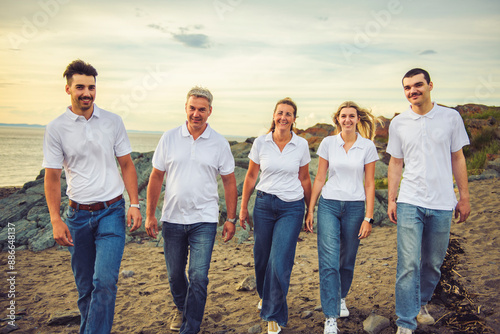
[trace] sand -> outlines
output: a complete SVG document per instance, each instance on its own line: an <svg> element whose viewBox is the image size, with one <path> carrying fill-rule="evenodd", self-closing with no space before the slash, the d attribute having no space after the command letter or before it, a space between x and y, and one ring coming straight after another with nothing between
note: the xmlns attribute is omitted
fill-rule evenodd
<svg viewBox="0 0 500 334"><path fill-rule="evenodd" d="M500 283L499 219L500 207L500 178L470 182L472 214L465 224L452 224L452 239L458 239L465 253L460 255L454 274L468 292L475 309L491 331L500 329L499 287ZM69 252L55 248L38 253L25 250L16 252L16 312L22 316L16 322L20 329L14 333L78 333L78 324L53 326L46 325L50 316L63 311L77 311L77 293L70 265ZM120 270L133 270L134 276L127 278L119 277L113 333L175 333L168 329L174 306L169 289L162 247L156 247L154 242L145 241L141 244L127 244ZM267 333L267 324L260 319L257 308L258 296L256 291L235 291L238 284L246 277L253 274L252 242L237 244L234 240L224 245L219 238L213 252L207 302L201 333L247 333L252 326L259 325L263 333ZM340 333L363 333L363 321L373 312L390 319L391 325L380 333L395 333L394 294L397 256L396 251L396 226L374 228L372 235L362 242L358 254L354 280L346 301L351 313L349 318L339 320ZM317 308L320 306L316 235L302 232L298 245L288 298L289 314L289 324L281 333L323 333L324 314ZM0 307L3 311L0 318L6 317L8 285L5 278L7 270L8 253L0 253L2 270ZM441 320L434 325L421 327L416 333L456 333ZM429 310L437 320L451 311L438 303L430 303ZM5 321L0 323L1 328L7 325Z"/></svg>

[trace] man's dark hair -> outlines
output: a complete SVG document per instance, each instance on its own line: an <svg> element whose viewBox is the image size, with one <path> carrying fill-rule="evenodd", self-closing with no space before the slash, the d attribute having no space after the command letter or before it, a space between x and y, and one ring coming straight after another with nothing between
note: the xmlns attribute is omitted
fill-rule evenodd
<svg viewBox="0 0 500 334"><path fill-rule="evenodd" d="M98 74L96 69L91 65L79 59L70 63L67 67L63 74L63 77L65 77L68 85L72 84L71 83L71 80L74 74L78 74L82 75L93 76L95 80Z"/></svg>
<svg viewBox="0 0 500 334"><path fill-rule="evenodd" d="M412 69L405 74L402 80L403 82L404 78L410 78L414 76L419 74L423 74L424 76L424 78L426 81L428 85L431 81L429 73L425 70L420 68L416 68Z"/></svg>

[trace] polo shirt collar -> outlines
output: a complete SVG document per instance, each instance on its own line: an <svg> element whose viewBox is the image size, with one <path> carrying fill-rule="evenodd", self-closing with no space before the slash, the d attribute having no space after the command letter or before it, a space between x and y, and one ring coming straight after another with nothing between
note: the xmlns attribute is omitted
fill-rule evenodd
<svg viewBox="0 0 500 334"><path fill-rule="evenodd" d="M432 119L435 115L437 111L437 103L433 102L433 107L429 112L424 115L421 115L417 113L412 110L411 105L409 108L409 113L410 117L414 120L417 120L421 118L426 117Z"/></svg>
<svg viewBox="0 0 500 334"><path fill-rule="evenodd" d="M294 145L297 146L297 145L299 138L292 130L292 137L289 143ZM268 141L273 142L273 138L272 136L273 132L272 131L268 133L265 138L265 141Z"/></svg>
<svg viewBox="0 0 500 334"><path fill-rule="evenodd" d="M360 144L360 139L361 135L357 132L356 131L357 138L356 136L356 140L352 146L351 149L361 147ZM343 147L345 143L341 135L341 133L339 133L336 135L338 138L337 142L339 147Z"/></svg>
<svg viewBox="0 0 500 334"><path fill-rule="evenodd" d="M76 121L79 117L81 115L78 115L72 112L73 111L69 108L72 106L68 106L66 109L65 113L71 120ZM101 111L99 107L94 103L93 108L93 113L90 119L94 117L95 117L99 118L100 116Z"/></svg>
<svg viewBox="0 0 500 334"><path fill-rule="evenodd" d="M206 123L207 125L206 129L204 131L200 136L199 138L209 139L207 138L209 138L212 131L211 127L210 127L209 123ZM182 125L181 129L181 133L183 137L187 137L191 136L191 135L187 127L187 121Z"/></svg>

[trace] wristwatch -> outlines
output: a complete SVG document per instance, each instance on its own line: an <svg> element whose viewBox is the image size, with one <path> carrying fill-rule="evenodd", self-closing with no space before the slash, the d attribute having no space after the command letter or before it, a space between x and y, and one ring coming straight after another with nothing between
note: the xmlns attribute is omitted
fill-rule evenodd
<svg viewBox="0 0 500 334"><path fill-rule="evenodd" d="M371 224L375 223L374 222L374 219L372 218L366 217L365 216L364 221L366 221Z"/></svg>
<svg viewBox="0 0 500 334"><path fill-rule="evenodd" d="M138 208L140 211L140 204L130 204L130 207Z"/></svg>
<svg viewBox="0 0 500 334"><path fill-rule="evenodd" d="M236 224L236 218L228 219L230 218L227 219L225 220L233 224Z"/></svg>

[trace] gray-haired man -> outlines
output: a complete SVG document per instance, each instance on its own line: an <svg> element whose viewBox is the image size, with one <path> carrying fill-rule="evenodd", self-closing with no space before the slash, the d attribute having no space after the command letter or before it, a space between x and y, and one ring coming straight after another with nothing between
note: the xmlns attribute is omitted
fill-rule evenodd
<svg viewBox="0 0 500 334"><path fill-rule="evenodd" d="M155 238L158 233L158 224L155 213L164 178L166 174L165 195L161 220L163 224L162 233L164 240L164 253L172 296L178 311L170 326L170 330L179 330L183 334L198 334L203 317L207 294L208 274L217 227L219 208L218 204L217 175L221 175L224 186L228 220L224 224L223 236L227 242L234 236L236 215L237 191L234 173L234 161L229 144L223 136L212 130L207 121L212 112L212 94L206 88L194 87L188 93L185 108L187 116L186 123L163 134L153 156L153 169L150 177L147 194L147 207L146 230L149 235ZM185 272L189 252L189 280Z"/></svg>

